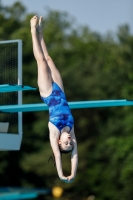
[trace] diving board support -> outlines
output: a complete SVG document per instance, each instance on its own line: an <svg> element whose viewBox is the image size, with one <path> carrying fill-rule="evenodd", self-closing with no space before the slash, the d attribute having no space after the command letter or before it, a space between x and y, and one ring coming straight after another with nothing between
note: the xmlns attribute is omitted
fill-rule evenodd
<svg viewBox="0 0 133 200"><path fill-rule="evenodd" d="M22 90L25 90L30 89L22 86L22 40L21 40L17 39L19 40L14 40L0 41L0 46L3 50L0 52L4 52L4 56L2 58L1 66L4 72L9 72L9 71L10 69L10 73L8 75L8 77L2 76L2 79L0 79L0 84L3 84L4 84L2 88L2 85L0 85L0 95L5 96L7 95L8 96L7 94L1 94L4 92L18 92L16 93L11 93L11 96L15 94L17 94L17 105L21 105L22 103ZM19 150L21 145L22 137L22 113L20 110L17 115L18 117L18 119L16 120L18 124L18 129L17 133L11 132L6 133L4 132L0 132L0 150ZM14 85L6 84L12 81L12 84ZM15 68L15 72L14 74L14 70ZM8 73L4 73L2 74L6 74ZM12 104L13 103L9 104L12 105ZM15 58L15 63L14 61ZM2 104L3 106L3 101ZM7 54L7 58L6 56Z"/></svg>
<svg viewBox="0 0 133 200"><path fill-rule="evenodd" d="M9 133L10 134L6 133L0 133L0 150L6 150L6 151L10 150L14 151L12 150L20 150L21 143L22 139L22 135L17 134L13 134Z"/></svg>

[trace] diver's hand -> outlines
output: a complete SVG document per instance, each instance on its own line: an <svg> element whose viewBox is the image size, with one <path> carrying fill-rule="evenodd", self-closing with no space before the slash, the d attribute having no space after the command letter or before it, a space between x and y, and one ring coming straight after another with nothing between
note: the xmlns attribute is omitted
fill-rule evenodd
<svg viewBox="0 0 133 200"><path fill-rule="evenodd" d="M68 179L68 178L63 175L61 176L60 177L60 178L62 181L67 183Z"/></svg>
<svg viewBox="0 0 133 200"><path fill-rule="evenodd" d="M75 177L73 176L75 175L71 175L66 178L68 179L67 183L72 183L73 182Z"/></svg>
<svg viewBox="0 0 133 200"><path fill-rule="evenodd" d="M72 175L71 175L67 177L66 178L63 174L61 177L60 175L60 178L63 182L68 183L72 183L73 182L75 177Z"/></svg>

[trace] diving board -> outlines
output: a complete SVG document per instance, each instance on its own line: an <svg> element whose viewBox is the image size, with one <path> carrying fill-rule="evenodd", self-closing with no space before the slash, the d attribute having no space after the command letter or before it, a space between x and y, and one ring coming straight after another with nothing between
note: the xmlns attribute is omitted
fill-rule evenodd
<svg viewBox="0 0 133 200"><path fill-rule="evenodd" d="M34 198L36 199L39 195L43 195L43 196L51 193L51 189L45 188L23 188L15 187L17 188L7 187L0 187L0 200L16 200L27 199L25 200L30 199L34 199Z"/></svg>
<svg viewBox="0 0 133 200"><path fill-rule="evenodd" d="M75 109L88 108L105 107L122 106L133 106L133 100L128 100L125 99L121 100L103 100L87 101L72 102L68 102L69 105L71 109ZM20 112L29 112L44 111L48 110L48 109L47 105L43 103L38 103L40 104L30 104L14 105L0 106L0 112L7 112L11 113Z"/></svg>
<svg viewBox="0 0 133 200"><path fill-rule="evenodd" d="M3 92L10 92L19 91L32 90L36 90L36 88L34 87L21 85L13 84L2 84L4 85L0 85L0 93Z"/></svg>

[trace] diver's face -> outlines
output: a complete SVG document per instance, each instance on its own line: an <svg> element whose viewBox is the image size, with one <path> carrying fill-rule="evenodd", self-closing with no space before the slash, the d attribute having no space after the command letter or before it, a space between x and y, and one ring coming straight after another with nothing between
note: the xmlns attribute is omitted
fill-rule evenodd
<svg viewBox="0 0 133 200"><path fill-rule="evenodd" d="M59 146L60 145L62 150L66 150L69 151L73 149L73 142L70 134L66 132L65 132L61 133L61 134L59 142Z"/></svg>

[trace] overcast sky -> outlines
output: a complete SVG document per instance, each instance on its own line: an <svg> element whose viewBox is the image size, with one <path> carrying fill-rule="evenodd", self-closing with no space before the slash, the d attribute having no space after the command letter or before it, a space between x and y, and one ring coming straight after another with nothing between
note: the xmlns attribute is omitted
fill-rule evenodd
<svg viewBox="0 0 133 200"><path fill-rule="evenodd" d="M45 11L46 7L48 7L52 10L56 10L64 12L65 11L66 12L76 19L77 24L82 25L87 25L92 31L96 31L102 34L104 34L108 32L106 31L111 31L116 32L119 25L128 24L131 29L132 34L133 32L133 0L46 0L19 0L19 2L23 3L27 9L27 12L34 12L40 15L44 16L46 12ZM7 4L9 6L13 4L17 0L1 0L2 4L2 5L6 6Z"/></svg>

